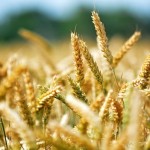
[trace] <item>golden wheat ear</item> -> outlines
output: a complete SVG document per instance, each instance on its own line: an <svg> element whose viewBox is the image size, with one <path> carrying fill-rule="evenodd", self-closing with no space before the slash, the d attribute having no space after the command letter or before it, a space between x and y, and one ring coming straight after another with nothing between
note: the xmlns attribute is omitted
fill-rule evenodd
<svg viewBox="0 0 150 150"><path fill-rule="evenodd" d="M8 89L10 89L19 77L20 75L21 74L25 71L26 67L22 65L17 65L19 66L16 66L9 76L8 76L2 80L0 87L0 97L3 97L6 93Z"/></svg>
<svg viewBox="0 0 150 150"><path fill-rule="evenodd" d="M103 54L103 55L106 59L109 64L111 65L112 63L113 58L111 53L109 49L108 48L108 40L106 35L105 28L102 22L101 21L99 16L98 13L97 14L94 10L92 13L92 18L93 22L96 32L98 40L98 45Z"/></svg>
<svg viewBox="0 0 150 150"><path fill-rule="evenodd" d="M27 124L28 125L31 127L33 127L34 124L33 119L31 116L31 113L29 108L27 104L26 98L25 98L23 89L22 88L19 83L19 81L17 82L16 83L14 88L15 92L15 99L17 104L17 108L19 112L19 113L22 118Z"/></svg>
<svg viewBox="0 0 150 150"><path fill-rule="evenodd" d="M59 86L54 87L53 89L49 90L48 91L44 93L39 97L38 98L36 106L36 110L38 111L42 108L43 108L45 104L46 104L49 100L51 104L53 102L53 98L58 94L59 94L61 90L61 86L57 85Z"/></svg>
<svg viewBox="0 0 150 150"><path fill-rule="evenodd" d="M77 98L78 98L83 101L87 103L88 101L88 99L87 99L85 94L82 90L80 86L76 81L75 83L71 77L68 77L69 82L73 90L73 92Z"/></svg>
<svg viewBox="0 0 150 150"><path fill-rule="evenodd" d="M97 63L94 61L93 57L88 50L88 49L84 41L80 40L81 47L80 45L81 49L81 50L86 61L90 69L98 82L102 87L103 79L101 72L98 67Z"/></svg>
<svg viewBox="0 0 150 150"><path fill-rule="evenodd" d="M114 71L112 69L112 65L113 57L110 50L109 49L108 44L108 40L106 35L105 28L97 12L93 11L92 14L92 20L96 31L97 37L97 42L98 48L100 51L100 55L101 69L105 81L110 82L111 80L111 84L113 82L112 77L113 74L114 75Z"/></svg>
<svg viewBox="0 0 150 150"><path fill-rule="evenodd" d="M113 67L115 68L119 63L124 56L135 44L136 42L137 44L137 42L141 36L141 32L137 31L135 32L134 33L124 44L114 57L113 60Z"/></svg>
<svg viewBox="0 0 150 150"><path fill-rule="evenodd" d="M139 74L136 80L133 81L133 83L134 85L139 87L141 89L146 89L149 84L150 80L150 53L146 58L142 66Z"/></svg>
<svg viewBox="0 0 150 150"><path fill-rule="evenodd" d="M26 90L26 95L28 103L27 103L30 110L33 116L34 112L35 114L36 108L36 104L35 91L32 80L30 73L28 69L26 69L23 74L23 77Z"/></svg>
<svg viewBox="0 0 150 150"><path fill-rule="evenodd" d="M84 77L83 64L81 56L80 43L79 36L78 38L77 34L73 33L71 33L71 41L73 49L74 59L75 68L76 78L77 84L78 82L81 86L82 85Z"/></svg>

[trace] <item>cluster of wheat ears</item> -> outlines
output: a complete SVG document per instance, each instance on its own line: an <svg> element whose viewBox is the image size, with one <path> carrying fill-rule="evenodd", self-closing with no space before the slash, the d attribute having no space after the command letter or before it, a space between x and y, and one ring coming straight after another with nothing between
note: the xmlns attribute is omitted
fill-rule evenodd
<svg viewBox="0 0 150 150"><path fill-rule="evenodd" d="M30 41L38 45L43 49L39 53L44 56L44 60L43 67L35 71L31 71L30 66L23 63L20 57L11 56L6 63L0 63L0 149L13 150L15 149L46 150L129 150L150 149L150 53L145 60L137 76L134 80L128 81L122 77L117 76L116 71L116 67L124 56L140 38L141 33L137 31L128 39L117 53L113 57L108 46L108 41L104 27L97 13L93 10L92 15L92 20L96 31L98 48L96 53L97 57L93 57L85 43L76 33L71 33L71 41L73 52L74 66L67 60L61 62L63 69L53 62L48 54L49 44L40 36L27 30L21 30L20 35ZM36 74L43 74L40 72L45 72L46 76L39 80Z"/></svg>

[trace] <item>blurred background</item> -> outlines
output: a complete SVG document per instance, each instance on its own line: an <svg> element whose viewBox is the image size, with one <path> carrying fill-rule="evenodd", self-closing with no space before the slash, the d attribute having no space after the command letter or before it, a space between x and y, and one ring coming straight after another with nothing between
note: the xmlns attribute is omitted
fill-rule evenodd
<svg viewBox="0 0 150 150"><path fill-rule="evenodd" d="M0 43L11 42L22 40L18 34L19 29L25 28L40 34L41 35L52 41L65 41L66 39L70 39L70 31L76 31L83 37L85 37L91 40L95 39L95 33L93 25L91 19L91 11L96 10L100 15L101 19L105 26L108 37L110 38L115 35L123 36L128 37L136 30L142 31L142 38L149 38L150 34L150 0L9 0L3 1L1 0L0 5Z"/></svg>

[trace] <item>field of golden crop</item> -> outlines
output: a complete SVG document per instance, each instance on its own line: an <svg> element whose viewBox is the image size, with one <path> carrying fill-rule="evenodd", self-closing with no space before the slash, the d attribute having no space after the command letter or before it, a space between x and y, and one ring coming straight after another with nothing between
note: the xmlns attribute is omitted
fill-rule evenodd
<svg viewBox="0 0 150 150"><path fill-rule="evenodd" d="M24 37L24 42L4 44L0 44L0 149L13 150L19 149L40 150L144 150L150 150L150 40L141 38L141 32L135 31L128 40L115 35L111 39L107 39L104 26L100 19L99 15L93 11L92 14L92 19L96 32L95 41L84 40L84 37L80 38L80 33L71 33L71 40L67 41L51 43L39 35L30 31L24 29L19 31L20 36Z"/></svg>

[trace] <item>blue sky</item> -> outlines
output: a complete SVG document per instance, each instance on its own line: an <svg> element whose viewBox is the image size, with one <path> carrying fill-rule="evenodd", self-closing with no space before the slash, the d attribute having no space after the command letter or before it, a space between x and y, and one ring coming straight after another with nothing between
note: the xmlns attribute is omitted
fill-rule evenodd
<svg viewBox="0 0 150 150"><path fill-rule="evenodd" d="M85 6L90 7L94 9L95 7L100 13L101 9L103 11L122 9L123 9L127 10L141 17L150 17L150 0L0 0L0 21L4 20L4 18L6 18L10 15L14 13L17 13L23 10L33 9L38 9L46 13L59 19L60 18L66 17L73 13L75 10L81 6Z"/></svg>

